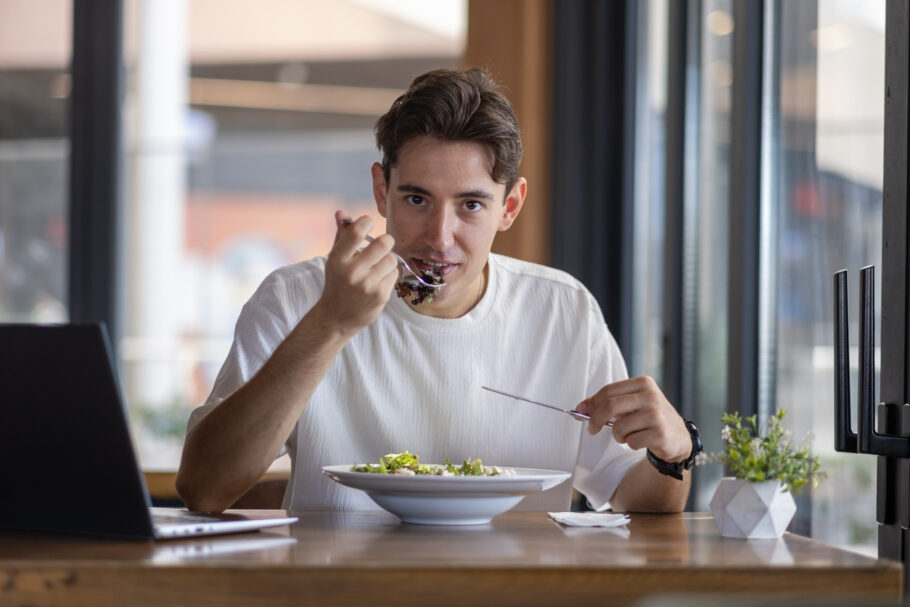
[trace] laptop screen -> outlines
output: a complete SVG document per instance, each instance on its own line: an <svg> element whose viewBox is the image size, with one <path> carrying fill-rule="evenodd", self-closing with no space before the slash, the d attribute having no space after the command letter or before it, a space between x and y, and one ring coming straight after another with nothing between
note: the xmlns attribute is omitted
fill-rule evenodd
<svg viewBox="0 0 910 607"><path fill-rule="evenodd" d="M153 537L147 493L134 451L105 326L98 324L40 325L0 324L0 488L0 527L147 538Z"/></svg>

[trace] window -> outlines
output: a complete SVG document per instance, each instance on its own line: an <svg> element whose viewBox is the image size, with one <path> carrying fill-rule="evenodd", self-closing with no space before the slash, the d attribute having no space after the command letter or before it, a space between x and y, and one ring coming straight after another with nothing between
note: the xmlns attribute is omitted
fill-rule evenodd
<svg viewBox="0 0 910 607"><path fill-rule="evenodd" d="M851 338L858 344L858 269L871 263L881 269L884 108L885 2L820 1L816 3L781 3L779 19L779 71L777 75L779 131L774 134L777 152L769 168L773 184L778 246L773 260L777 269L777 327L771 338L776 340L777 360L776 405L792 414L791 427L796 438L812 431L816 436L814 447L831 479L812 492L812 536L831 544L875 550L877 540L875 523L876 459L833 452L833 273L846 267L851 273Z"/></svg>
<svg viewBox="0 0 910 607"><path fill-rule="evenodd" d="M647 35L638 37L635 74L636 132L638 143L634 160L634 235L632 243L633 251L633 309L641 312L632 316L631 348L627 348L627 366L636 373L646 374L661 380L661 352L663 321L663 291L664 227L665 165L664 161L667 66L667 2L653 1L639 5L638 26Z"/></svg>
<svg viewBox="0 0 910 607"><path fill-rule="evenodd" d="M754 407L762 420L777 407L789 411L785 421L796 441L813 432L813 447L831 477L800 500L800 531L828 543L875 553L875 457L847 457L833 451L833 273L844 267L852 271L851 324L856 322L859 267L881 264L884 79L884 1L821 0L817 2L765 2L761 29L754 23L735 23L732 0L706 0L674 7L661 0L651 0L638 21L638 66L648 74L640 77L636 108L635 251L636 277L633 313L637 345L645 349L629 363L631 372L661 376L668 366L654 364L666 355L666 335L682 335L682 345L671 364L682 370L677 406L697 419L708 452L722 449L720 414L745 406L730 392L734 357L729 318L748 316L730 305L755 306L759 350L753 365L740 371L756 386ZM748 122L761 133L761 152L757 157L760 216L754 280L759 290L746 302L731 277L731 269L742 265L731 239L737 191L743 178L734 172L732 154L738 151L731 134L744 126L733 121ZM713 466L696 469L692 508L705 511L722 471ZM734 112L734 88L757 75L762 79L760 110L741 114ZM736 61L736 36L757 35L765 48L744 64ZM650 304L663 287L665 302L681 302L682 312L676 320ZM682 174L681 194L662 190L662 176L673 177L676 170ZM682 281L676 280L660 259L682 259ZM676 36L685 40L685 53L663 47ZM670 327L661 341L648 327ZM664 276L659 284L646 269ZM667 67L656 57L667 52ZM851 334L855 345L858 333L854 323ZM665 95L662 90L661 77L669 84Z"/></svg>
<svg viewBox="0 0 910 607"><path fill-rule="evenodd" d="M729 278L730 180L731 91L733 75L733 0L710 0L702 3L700 16L699 113L697 132L697 166L695 170L696 184L691 189L694 194L694 242L683 245L695 248L694 295L690 297L694 310L693 352L694 364L690 367L694 386L692 397L698 412L699 427L703 433L706 450L713 452L722 449L720 417L727 407L728 307ZM722 472L718 466L701 469L696 480L694 501L696 509L704 512Z"/></svg>
<svg viewBox="0 0 910 607"><path fill-rule="evenodd" d="M70 82L68 66L70 54L72 21L69 2L20 3L0 0L0 322L62 322L68 319L67 291L68 233L67 191L68 135L66 116Z"/></svg>

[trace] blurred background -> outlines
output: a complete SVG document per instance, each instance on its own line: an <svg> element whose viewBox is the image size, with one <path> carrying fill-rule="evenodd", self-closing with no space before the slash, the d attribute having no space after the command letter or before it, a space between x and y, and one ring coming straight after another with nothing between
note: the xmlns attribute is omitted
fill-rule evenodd
<svg viewBox="0 0 910 607"><path fill-rule="evenodd" d="M482 65L498 76L518 111L527 150L522 172L530 180L529 204L514 228L497 242L496 251L565 268L590 285L627 357L630 373L654 375L683 414L696 420L709 451L720 450L720 415L730 409L761 417L783 407L795 441L810 433L829 479L801 499L795 530L855 550L875 553L875 457L844 457L833 452L833 377L831 277L836 270L881 263L885 0L768 2L752 22L734 22L733 0L619 2L520 0L332 0L123 0L121 47L105 50L122 56L115 223L107 235L116 243L115 270L103 283L116 304L108 319L142 466L151 472L176 470L188 411L204 402L227 351L239 310L269 270L327 252L334 235L333 210L374 214L369 166L377 157L371 126L415 76L432 68ZM0 322L65 322L73 316L72 294L87 277L73 272L70 154L74 1L0 1ZM735 165L742 125L757 127L762 143L757 180L745 184ZM730 328L742 320L756 325L756 359L744 369L731 346ZM722 470L698 468L691 508L704 511ZM763 85L761 100L745 115L734 110L736 86L755 78ZM739 229L756 236L754 277L741 277ZM764 41L755 62L737 60L733 41L746 34ZM745 375L757 386L747 403L737 395ZM742 289L744 279L760 286L753 295ZM740 222L745 207L759 220Z"/></svg>

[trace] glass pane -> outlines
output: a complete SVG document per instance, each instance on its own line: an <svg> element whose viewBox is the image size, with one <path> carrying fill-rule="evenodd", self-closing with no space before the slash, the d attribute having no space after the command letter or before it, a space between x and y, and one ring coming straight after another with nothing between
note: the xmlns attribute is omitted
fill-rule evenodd
<svg viewBox="0 0 910 607"><path fill-rule="evenodd" d="M635 357L629 361L630 373L652 375L660 381L663 352L664 296L686 299L685 351L692 353L684 380L693 382L690 395L707 452L721 450L720 417L726 406L728 209L729 203L729 120L732 73L732 0L710 0L701 4L697 29L702 33L693 60L698 63L688 76L695 79L696 92L687 101L697 103L686 130L686 180L691 190L686 193L685 227L687 267L686 293L663 295L665 179L665 122L667 67L667 2L654 0L639 6L645 17L639 25L640 38L645 41L639 52L639 75L637 107L635 177L636 204L635 263ZM696 469L692 494L695 509L705 511L722 471L713 465Z"/></svg>
<svg viewBox="0 0 910 607"><path fill-rule="evenodd" d="M732 0L709 0L702 4L701 26L700 103L699 111L697 164L697 242L689 245L695 247L697 262L694 347L695 353L695 388L693 398L697 411L697 418L707 453L713 453L722 450L720 417L726 409L729 228L730 119L733 43ZM705 512L722 473L721 466L706 466L698 469L694 479L694 508Z"/></svg>
<svg viewBox="0 0 910 607"><path fill-rule="evenodd" d="M856 318L859 268L871 264L881 267L881 237L884 83L884 0L823 0L819 2L780 3L779 28L779 113L773 180L774 201L779 224L777 258L778 301L776 406L787 410L795 441L811 431L816 435L812 446L830 477L811 493L811 536L829 543L875 552L875 497L876 459L833 452L833 273L845 267L851 271L851 336L857 344Z"/></svg>
<svg viewBox="0 0 910 607"><path fill-rule="evenodd" d="M66 271L68 263L68 187L67 100L70 84L69 66L71 50L71 5L69 1L23 3L12 0L0 0L0 322L62 322L68 319Z"/></svg>
<svg viewBox="0 0 910 607"><path fill-rule="evenodd" d="M144 468L173 469L177 466L188 411L204 402L228 349L239 310L268 272L282 265L327 253L334 235L333 210L343 208L355 215L371 212L377 220L375 234L383 231L371 193L370 166L378 158L371 126L415 76L431 68L458 66L465 41L465 0L390 3L370 0L232 3L230 11L218 0L157 0L127 4L126 51L128 65L127 138L128 142L125 287L126 324L121 350L127 399Z"/></svg>
<svg viewBox="0 0 910 607"><path fill-rule="evenodd" d="M663 326L664 192L665 120L667 101L667 0L653 0L640 5L639 10L637 62L635 145L635 236L632 241L634 270L632 347L628 349L626 362L631 375L649 375L661 382Z"/></svg>
<svg viewBox="0 0 910 607"><path fill-rule="evenodd" d="M634 270L632 347L627 349L627 365L631 375L649 375L661 382L663 327L663 296L665 168L665 128L667 65L667 25L668 13L667 0L653 0L639 5L638 41L636 79L636 107L634 179L635 199L633 253Z"/></svg>

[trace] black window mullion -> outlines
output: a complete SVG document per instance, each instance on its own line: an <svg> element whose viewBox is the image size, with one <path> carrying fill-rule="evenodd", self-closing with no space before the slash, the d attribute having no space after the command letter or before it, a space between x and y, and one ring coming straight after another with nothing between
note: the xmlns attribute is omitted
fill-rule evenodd
<svg viewBox="0 0 910 607"><path fill-rule="evenodd" d="M69 254L68 287L70 320L74 322L105 322L112 333L117 331L115 278L117 273L117 251L120 183L122 68L122 0L73 0L72 90L70 99Z"/></svg>
<svg viewBox="0 0 910 607"><path fill-rule="evenodd" d="M662 386L665 394L685 417L696 417L696 404L694 400L696 359L695 350L695 320L697 313L697 163L699 143L700 22L701 2L697 0L680 0L668 3L668 18L666 130L664 276Z"/></svg>
<svg viewBox="0 0 910 607"><path fill-rule="evenodd" d="M883 221L881 343L881 402L901 404L910 402L910 375L907 371L910 340L910 298L906 293L910 283L907 238L910 226L908 175L910 168L910 133L910 107L907 63L910 59L909 20L907 1L888 1L886 17L886 80L883 183Z"/></svg>
<svg viewBox="0 0 910 607"><path fill-rule="evenodd" d="M747 416L759 413L759 304L761 209L762 112L764 0L734 0L733 79L731 101L731 123L730 184L728 347L727 410Z"/></svg>
<svg viewBox="0 0 910 607"><path fill-rule="evenodd" d="M907 0L890 0L886 3L884 136L882 224L881 351L880 402L903 409L910 400L910 374L907 367L910 357L910 297L907 290L910 285L910 248L907 243L910 232L910 182L910 75L907 70L910 59L910 10ZM907 528L900 523L910 518L910 462L879 456L878 460L877 495L878 546L879 556L904 561L905 569L904 592L909 592L907 569L910 538ZM910 428L902 427L903 434L910 434Z"/></svg>
<svg viewBox="0 0 910 607"><path fill-rule="evenodd" d="M619 335L617 339L623 350L626 361L638 360L642 345L634 342L633 315L635 281L634 277L635 193L636 124L639 110L637 106L637 75L639 39L639 23L643 10L637 0L626 0L625 5L625 30L626 34L623 72L624 86L622 104L623 126L621 144L621 162L622 170L620 181L621 199L620 237L616 253L621 269L615 301L619 311Z"/></svg>

